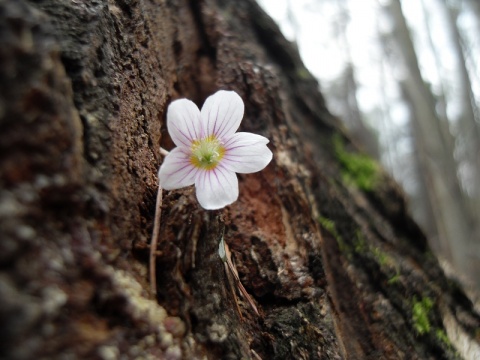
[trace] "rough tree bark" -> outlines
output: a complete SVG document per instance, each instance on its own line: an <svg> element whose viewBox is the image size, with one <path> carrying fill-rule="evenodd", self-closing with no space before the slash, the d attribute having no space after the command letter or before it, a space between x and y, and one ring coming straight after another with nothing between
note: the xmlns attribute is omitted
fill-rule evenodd
<svg viewBox="0 0 480 360"><path fill-rule="evenodd" d="M0 359L120 358L211 359L450 359L478 354L480 316L466 296L442 272L428 248L425 237L406 213L403 196L394 183L373 163L358 154L326 108L317 84L276 26L252 0L154 1L143 0L39 1L12 0L0 2L0 165L0 335ZM242 129L268 136L275 160L261 173L240 176L240 199L222 211L202 211L191 189L165 192L157 266L158 294L150 295L147 275L149 242L153 224L160 146L172 147L165 128L165 111L172 98L187 97L201 105L206 96L221 88L236 90L245 101L246 111ZM260 311L257 316L240 296L234 297L217 251L222 235L232 251L241 279Z"/></svg>

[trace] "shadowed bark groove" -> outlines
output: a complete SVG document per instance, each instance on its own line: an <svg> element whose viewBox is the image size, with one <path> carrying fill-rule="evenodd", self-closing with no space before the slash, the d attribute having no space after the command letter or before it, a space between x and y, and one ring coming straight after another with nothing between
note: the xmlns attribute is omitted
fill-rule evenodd
<svg viewBox="0 0 480 360"><path fill-rule="evenodd" d="M17 359L88 358L111 359L161 358L170 359L445 359L468 358L478 350L480 318L472 304L455 285L445 278L417 225L407 216L403 196L391 179L376 167L373 189L362 190L346 174L348 166L339 154L357 152L327 108L314 80L271 19L251 0L156 1L142 0L39 1L11 0L0 2L0 182L0 342L0 358ZM260 173L239 176L240 199L222 211L205 211L199 207L192 187L164 193L160 239L157 256L157 298L148 293L148 249L153 224L160 145L168 149L173 146L165 127L166 109L171 100L186 96L201 106L206 97L219 89L237 90L247 106L241 128L268 137L275 159ZM239 294L235 300L217 251L222 236L231 250L242 282L261 313L257 316Z"/></svg>

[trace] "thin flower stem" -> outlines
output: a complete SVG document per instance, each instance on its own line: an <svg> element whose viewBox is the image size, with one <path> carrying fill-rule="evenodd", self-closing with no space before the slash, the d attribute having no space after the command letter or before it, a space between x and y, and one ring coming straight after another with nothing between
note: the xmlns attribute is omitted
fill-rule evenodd
<svg viewBox="0 0 480 360"><path fill-rule="evenodd" d="M159 183L158 187L154 220L154 225L150 247L149 262L150 277L151 293L155 296L157 291L156 284L156 254L158 245L160 228L161 220L161 210L163 198L163 194L161 185ZM160 149L160 154L164 156L168 155L170 153L161 147Z"/></svg>
<svg viewBox="0 0 480 360"><path fill-rule="evenodd" d="M252 349L251 348L252 355L253 355L255 359L260 360L262 360L262 358Z"/></svg>
<svg viewBox="0 0 480 360"><path fill-rule="evenodd" d="M164 156L167 156L169 153L170 152L160 147L160 154Z"/></svg>
<svg viewBox="0 0 480 360"><path fill-rule="evenodd" d="M153 232L150 247L150 256L149 260L150 276L151 293L155 296L157 291L156 286L156 256L159 234L161 218L162 194L162 189L159 183L157 195L155 212L154 225Z"/></svg>

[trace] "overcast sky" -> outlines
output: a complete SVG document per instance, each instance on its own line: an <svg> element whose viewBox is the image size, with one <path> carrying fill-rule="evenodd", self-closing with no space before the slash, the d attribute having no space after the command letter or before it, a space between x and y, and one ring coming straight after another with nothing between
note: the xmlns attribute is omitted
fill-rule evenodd
<svg viewBox="0 0 480 360"><path fill-rule="evenodd" d="M303 60L308 69L326 86L337 78L344 68L347 55L345 50L335 36L335 26L339 26L338 17L338 1L318 0L258 0L264 9L276 20L285 36L290 40L296 40ZM354 62L356 78L360 85L358 97L361 108L366 112L377 106L380 101L378 67L383 54L378 44L378 29L385 32L391 26L385 16L381 16L379 5L389 0L347 1L350 18L346 31L350 49L350 55ZM424 79L438 88L440 84L439 76L432 53L429 49L426 26L422 8L422 1L402 1L404 13L413 31L413 36L422 72ZM455 89L455 60L450 51L448 36L445 32L441 15L436 9L435 0L423 0L428 13L428 17L437 50L440 54L442 73L451 86ZM459 19L459 25L470 33L475 33L475 19L464 12ZM451 104L449 111L455 118L455 106ZM480 93L479 83L475 83L474 92Z"/></svg>

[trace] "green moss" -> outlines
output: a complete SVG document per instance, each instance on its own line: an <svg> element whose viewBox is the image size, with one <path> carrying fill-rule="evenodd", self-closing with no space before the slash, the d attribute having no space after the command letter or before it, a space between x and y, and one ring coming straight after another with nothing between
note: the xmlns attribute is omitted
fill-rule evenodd
<svg viewBox="0 0 480 360"><path fill-rule="evenodd" d="M303 67L300 67L296 69L296 73L299 78L303 80L307 80L312 78L311 74L310 73L307 69Z"/></svg>
<svg viewBox="0 0 480 360"><path fill-rule="evenodd" d="M364 238L360 230L356 230L355 234L356 238L354 245L354 249L357 253L361 254L365 253L368 249L368 247Z"/></svg>
<svg viewBox="0 0 480 360"><path fill-rule="evenodd" d="M436 329L436 337L442 342L449 347L453 346L452 345L447 335L443 329Z"/></svg>
<svg viewBox="0 0 480 360"><path fill-rule="evenodd" d="M363 154L349 153L351 152L346 151L340 135L336 134L333 139L333 142L336 155L342 166L342 178L345 183L352 184L365 191L372 191L375 187L379 178L379 166L377 162L368 156Z"/></svg>
<svg viewBox="0 0 480 360"><path fill-rule="evenodd" d="M378 247L373 247L372 252L372 253L380 266L384 266L385 265L390 261L390 257Z"/></svg>
<svg viewBox="0 0 480 360"><path fill-rule="evenodd" d="M392 285L400 281L400 274L398 273L396 274L390 278L387 282L387 284Z"/></svg>
<svg viewBox="0 0 480 360"><path fill-rule="evenodd" d="M318 220L318 221L321 225L323 227L335 238L339 246L340 251L344 253L348 253L348 247L343 240L339 234L333 221L330 219L320 216Z"/></svg>
<svg viewBox="0 0 480 360"><path fill-rule="evenodd" d="M336 233L336 230L334 222L330 219L320 216L318 220L321 225L331 233L333 234Z"/></svg>
<svg viewBox="0 0 480 360"><path fill-rule="evenodd" d="M420 300L414 298L413 302L412 311L412 318L415 330L420 335L422 335L430 332L431 328L430 322L428 316L433 306L433 302L429 297L425 297Z"/></svg>

